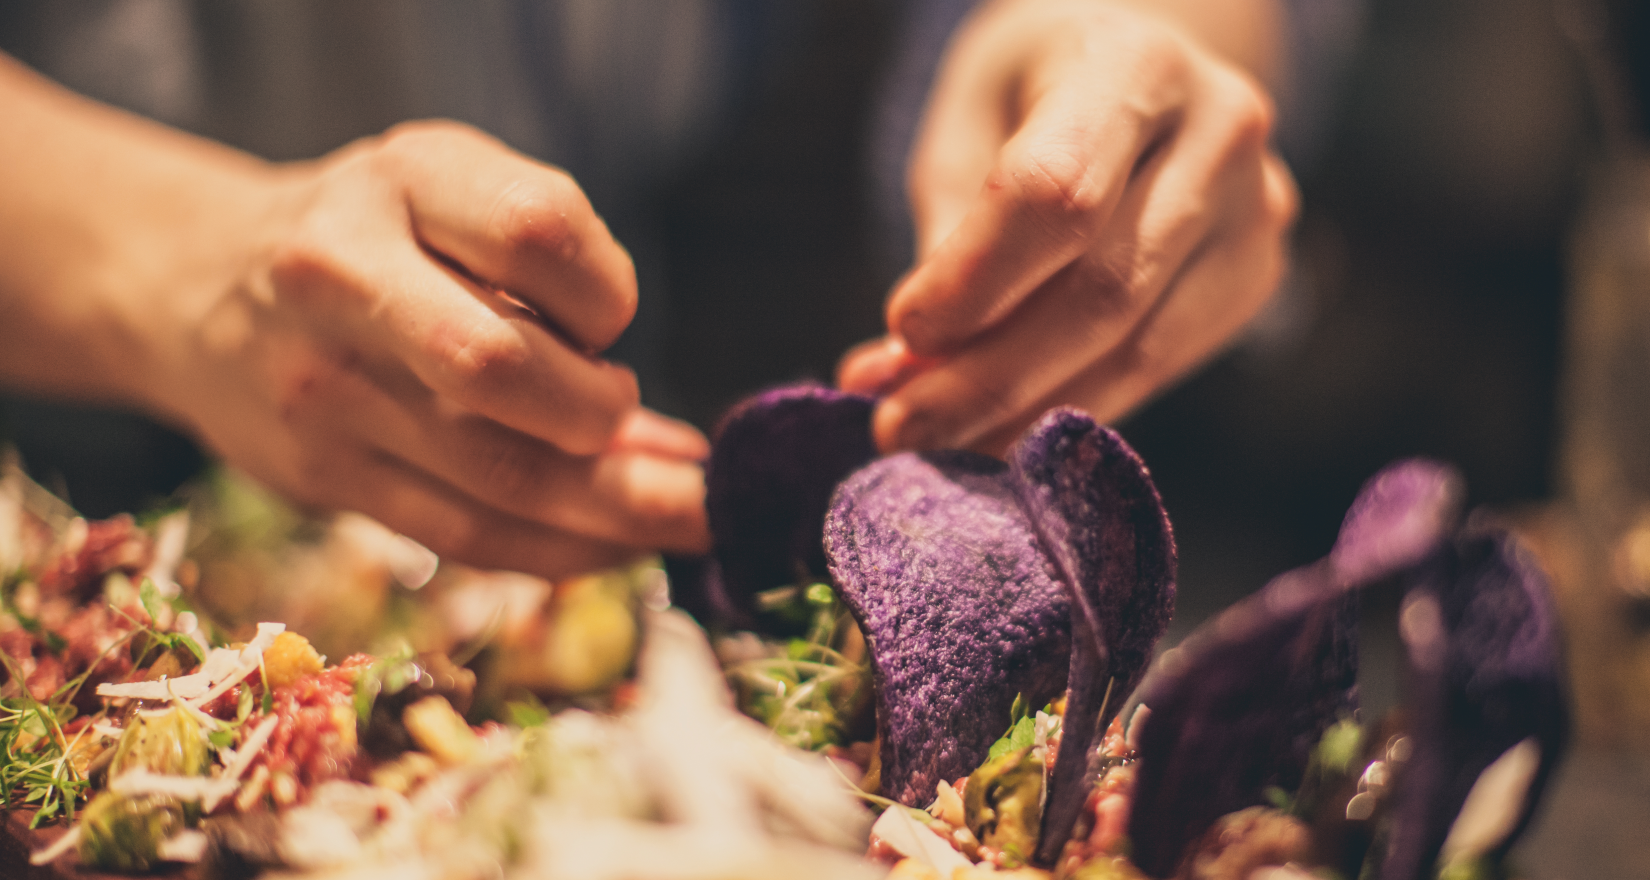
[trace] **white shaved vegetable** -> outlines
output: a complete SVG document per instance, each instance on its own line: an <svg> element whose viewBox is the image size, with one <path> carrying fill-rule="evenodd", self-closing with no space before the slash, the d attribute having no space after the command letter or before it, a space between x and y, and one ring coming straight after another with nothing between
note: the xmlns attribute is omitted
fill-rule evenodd
<svg viewBox="0 0 1650 880"><path fill-rule="evenodd" d="M199 671L188 675L143 682L99 684L97 694L104 697L149 700L183 699L198 708L224 693L258 669L264 652L279 634L285 631L285 624L264 622L257 625L257 633L253 640L241 649L221 648L209 652Z"/></svg>
<svg viewBox="0 0 1650 880"><path fill-rule="evenodd" d="M157 847L157 854L161 860L184 863L197 863L204 857L209 838L202 832L197 830L184 830L159 843Z"/></svg>
<svg viewBox="0 0 1650 880"><path fill-rule="evenodd" d="M121 794L155 794L164 795L187 801L202 801L209 797L219 799L233 793L238 784L233 780L200 776L188 776L156 773L139 767L115 777L109 783L109 790Z"/></svg>
<svg viewBox="0 0 1650 880"><path fill-rule="evenodd" d="M1519 817L1529 787L1540 765L1540 748L1534 738L1527 738L1506 751L1482 772L1469 793L1443 845L1439 859L1441 867L1478 858L1504 841L1511 833Z"/></svg>
<svg viewBox="0 0 1650 880"><path fill-rule="evenodd" d="M972 868L972 863L919 819L914 818L911 809L897 806L887 809L872 827L872 834L903 856L917 860L937 872L939 877L951 877L954 870Z"/></svg>

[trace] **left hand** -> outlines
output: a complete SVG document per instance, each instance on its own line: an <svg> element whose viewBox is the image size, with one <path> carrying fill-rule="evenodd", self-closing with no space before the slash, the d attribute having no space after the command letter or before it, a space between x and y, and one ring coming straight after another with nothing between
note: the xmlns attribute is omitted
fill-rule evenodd
<svg viewBox="0 0 1650 880"><path fill-rule="evenodd" d="M1285 265L1285 237L1298 203L1291 176L1269 146L1271 102L1258 81L1186 30L1133 5L1099 0L999 0L983 5L958 32L941 69L910 161L909 188L918 237L918 265L896 286L886 310L891 336L859 346L842 361L838 381L847 390L884 394L873 423L880 448L970 448L997 455L1051 405L1077 404L1104 422L1119 417L1214 352L1259 310L1276 286Z"/></svg>

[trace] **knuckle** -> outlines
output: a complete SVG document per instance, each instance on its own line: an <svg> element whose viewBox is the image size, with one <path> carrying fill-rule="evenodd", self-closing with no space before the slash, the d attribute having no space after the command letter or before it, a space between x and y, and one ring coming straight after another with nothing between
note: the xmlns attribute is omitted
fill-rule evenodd
<svg viewBox="0 0 1650 880"><path fill-rule="evenodd" d="M626 255L615 259L610 252L606 228L578 186L564 174L554 173L519 179L500 195L490 213L488 235L498 249L507 277L526 279L543 273L545 262L562 267L574 267L574 276L590 278L577 294L588 299L577 310L583 317L578 328L566 328L579 334L579 342L599 350L613 343L633 319L638 305L634 268Z"/></svg>
<svg viewBox="0 0 1650 880"><path fill-rule="evenodd" d="M267 253L267 275L270 294L275 301L304 312L350 310L370 306L375 298L372 285L364 281L358 256L353 256L344 236L334 230L324 216L309 216L299 221L288 235L271 247Z"/></svg>
<svg viewBox="0 0 1650 880"><path fill-rule="evenodd" d="M503 248L506 257L519 265L544 256L561 263L577 263L583 254L586 216L591 210L584 196L571 181L555 174L531 179L518 180L500 195L491 213L490 235Z"/></svg>
<svg viewBox="0 0 1650 880"><path fill-rule="evenodd" d="M1034 212L1048 217L1055 222L1065 224L1086 221L1103 210L1107 196L1105 188L1092 178L1089 160L1074 143L1045 142L1029 150L1019 161L1012 175L1018 183L1024 199Z"/></svg>
<svg viewBox="0 0 1650 880"><path fill-rule="evenodd" d="M1267 153L1275 119L1276 111L1272 101L1252 79L1237 70L1215 71L1207 100L1208 112L1215 122L1211 129L1221 144L1221 161L1228 165L1252 165Z"/></svg>
<svg viewBox="0 0 1650 880"><path fill-rule="evenodd" d="M1127 62L1139 85L1144 86L1141 94L1152 94L1161 89L1173 94L1178 92L1191 74L1192 57L1187 49L1186 38L1174 31L1155 23L1139 22L1126 41L1113 41L1112 46L1121 45L1128 55Z"/></svg>
<svg viewBox="0 0 1650 880"><path fill-rule="evenodd" d="M428 338L431 359L448 373L459 393L470 398L466 403L491 401L500 392L510 387L514 378L518 377L531 361L531 355L523 341L505 326L493 327L484 325L458 329L449 326L435 329Z"/></svg>
<svg viewBox="0 0 1650 880"><path fill-rule="evenodd" d="M635 317L639 304L638 285L633 265L627 257L615 270L619 273L605 291L606 301L604 309L598 310L593 323L593 347L598 350L605 349L615 343Z"/></svg>
<svg viewBox="0 0 1650 880"><path fill-rule="evenodd" d="M1233 139L1238 143L1251 146L1263 146L1271 136L1276 114L1274 104L1257 85L1245 75L1232 72L1227 74L1228 80L1226 101L1233 132Z"/></svg>

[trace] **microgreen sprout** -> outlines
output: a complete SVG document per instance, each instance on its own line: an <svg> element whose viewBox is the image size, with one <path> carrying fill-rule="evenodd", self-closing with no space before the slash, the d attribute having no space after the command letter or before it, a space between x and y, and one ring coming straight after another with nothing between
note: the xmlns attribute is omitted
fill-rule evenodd
<svg viewBox="0 0 1650 880"><path fill-rule="evenodd" d="M78 800L85 792L88 783L84 776L68 758L80 737L70 742L64 734L60 713L72 717L74 707L66 703L60 706L40 702L29 693L18 665L8 653L0 649L0 659L11 681L17 683L20 696L0 699L0 806L10 809L30 805L36 810L30 828L62 813L72 820Z"/></svg>
<svg viewBox="0 0 1650 880"><path fill-rule="evenodd" d="M741 710L769 726L781 740L804 749L817 750L842 741L853 708L867 682L867 665L844 653L854 624L828 584L816 583L801 589L789 587L770 592L772 599L789 603L788 607L779 610L780 601L772 601L776 611L807 619L806 635L788 640L772 655L733 664L726 673L740 695Z"/></svg>

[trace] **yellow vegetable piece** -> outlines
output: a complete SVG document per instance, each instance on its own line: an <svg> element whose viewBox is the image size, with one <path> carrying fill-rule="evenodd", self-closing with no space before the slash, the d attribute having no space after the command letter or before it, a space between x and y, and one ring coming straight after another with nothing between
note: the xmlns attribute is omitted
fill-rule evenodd
<svg viewBox="0 0 1650 880"><path fill-rule="evenodd" d="M433 695L407 706L403 712L402 721L408 732L419 747L442 764L450 766L466 762L478 755L482 744L480 738L442 696Z"/></svg>
<svg viewBox="0 0 1650 880"><path fill-rule="evenodd" d="M306 675L318 674L324 667L324 658L317 652L306 638L289 630L279 634L265 651L263 656L264 674L270 686L276 688L289 685Z"/></svg>

